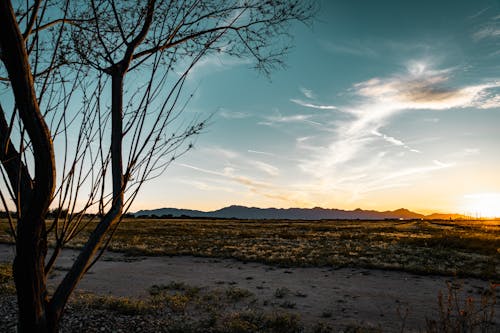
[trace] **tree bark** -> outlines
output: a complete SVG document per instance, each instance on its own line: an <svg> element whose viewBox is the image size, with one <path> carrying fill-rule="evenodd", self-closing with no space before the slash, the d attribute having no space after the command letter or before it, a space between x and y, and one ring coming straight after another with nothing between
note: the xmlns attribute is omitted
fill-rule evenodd
<svg viewBox="0 0 500 333"><path fill-rule="evenodd" d="M18 316L18 332L56 332L48 327L46 312L47 299L46 280L44 270L45 255L47 250L47 246L45 238L40 234L45 232L44 228L32 228L30 225L35 223L35 218L29 214L19 220L18 234L23 236L18 238L16 244L16 255L13 266L14 278L17 292L18 306L19 311ZM44 221L42 220L36 224L45 225Z"/></svg>

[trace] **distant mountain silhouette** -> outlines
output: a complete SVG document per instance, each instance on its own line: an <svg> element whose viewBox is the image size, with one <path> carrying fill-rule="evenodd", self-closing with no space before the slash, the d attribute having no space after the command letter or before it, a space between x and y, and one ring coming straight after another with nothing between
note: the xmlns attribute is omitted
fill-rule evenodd
<svg viewBox="0 0 500 333"><path fill-rule="evenodd" d="M141 210L133 214L135 217L144 216L159 216L181 217L183 216L201 218L226 218L249 219L279 219L302 220L341 219L353 219L370 220L393 219L451 219L467 218L466 216L455 214L433 214L428 216L410 211L402 208L394 211L381 211L356 209L352 210L328 209L317 207L309 209L305 208L289 208L285 209L279 208L261 208L234 205L217 210L205 212L204 211L170 208L165 208L149 210Z"/></svg>

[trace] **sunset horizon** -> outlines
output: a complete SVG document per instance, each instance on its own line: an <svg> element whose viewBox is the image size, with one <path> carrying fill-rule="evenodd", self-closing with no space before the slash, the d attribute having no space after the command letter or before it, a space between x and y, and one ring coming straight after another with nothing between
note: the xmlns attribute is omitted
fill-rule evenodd
<svg viewBox="0 0 500 333"><path fill-rule="evenodd" d="M212 212L231 207L255 208L264 210L269 209L279 209L283 210L294 209L307 209L311 210L318 209L330 210L351 211L361 210L363 211L392 212L402 210L406 210L410 212L420 214L425 216L436 215L460 215L472 219L496 219L500 218L500 213L495 207L491 208L488 204L482 205L485 206L484 210L445 211L447 210L431 210L425 209L421 210L408 208L403 206L396 206L392 208L365 208L361 207L350 208L332 207L310 206L263 206L247 205L235 203L229 203L225 205L212 207L200 208L195 206L189 207L177 207L165 205L161 206L152 206L148 208L142 208L130 211L130 213L135 214L141 211L152 211L162 209L166 209L189 210L205 212ZM479 193L481 194L473 194L469 197L479 198L483 195L491 195L489 194ZM470 206L472 208L476 207L473 202ZM476 201L475 204L481 207Z"/></svg>

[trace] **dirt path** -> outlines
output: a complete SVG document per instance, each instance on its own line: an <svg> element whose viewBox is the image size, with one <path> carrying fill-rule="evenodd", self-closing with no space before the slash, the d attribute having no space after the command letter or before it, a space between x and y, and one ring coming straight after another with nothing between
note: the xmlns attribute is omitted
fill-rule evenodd
<svg viewBox="0 0 500 333"><path fill-rule="evenodd" d="M401 272L368 269L296 268L279 268L257 263L244 263L237 260L200 258L187 256L169 257L147 257L131 258L115 253L107 253L92 269L79 284L79 290L105 295L144 297L148 295L147 288L155 284L167 284L174 281L211 289L227 287L233 285L251 291L261 304L267 304L263 308L276 309L284 299L295 304L295 308L286 310L300 314L305 323L313 323L321 320L337 327L343 327L350 324L380 327L386 332L398 332L407 309L406 327L412 329L425 328L425 319L437 316L437 296L440 290L446 293L446 283L450 278L438 276L423 276ZM462 298L470 296L478 300L481 292L489 288L488 282L477 279L460 279ZM76 251L66 250L58 261L55 273L49 280L49 285L53 285L59 281L75 256ZM10 261L13 257L13 247L0 244L0 261ZM287 288L289 291L283 299L276 299L275 292L277 288ZM496 306L496 322L500 323L500 304Z"/></svg>

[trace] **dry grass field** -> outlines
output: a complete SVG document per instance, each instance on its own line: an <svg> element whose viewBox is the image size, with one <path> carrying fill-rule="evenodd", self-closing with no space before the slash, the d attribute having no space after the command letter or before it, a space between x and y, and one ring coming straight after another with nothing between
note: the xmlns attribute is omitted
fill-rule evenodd
<svg viewBox="0 0 500 333"><path fill-rule="evenodd" d="M325 287L334 271L341 275L351 275L339 267L375 268L430 275L429 280L441 282L437 289L447 288L435 275L446 275L445 281L458 281L462 278L478 277L486 284L500 281L500 221L324 221L169 219L125 219L117 230L110 244L110 250L117 252L110 258L102 258L106 265L118 265L130 261L132 265L147 264L146 256L198 256L215 263L198 263L193 265L219 265L229 272L244 269L246 278L233 281L202 279L205 284L188 284L183 280L171 281L161 285L150 285L148 297L126 297L109 294L76 293L69 304L61 332L76 332L82 329L89 332L111 331L172 332L219 332L224 333L251 332L361 332L453 332L456 327L468 327L467 332L499 332L498 299L494 289L488 290L475 286L479 282L447 283L448 290L431 295L423 308L433 308L434 316L423 315L418 308L401 306L407 301L415 305L415 300L403 300L393 305L381 296L377 299L370 296L375 289L360 297L360 290L344 290L340 292ZM285 278L280 279L281 284L270 280L271 268L259 267L254 269L266 271L266 285L258 283L264 276L249 273L252 265L239 265L247 262L266 263L276 267L275 273L301 280L298 267L323 267L321 277L312 278L315 284L324 286L323 293L333 292L332 304L317 297L315 287L299 284L288 286ZM15 299L10 263L0 263L0 304L6 315L0 319L0 330L15 332ZM382 314L371 314L371 324L346 324L353 318L368 318L362 307L358 309L358 300L383 304ZM0 242L11 243L7 221L0 221ZM92 225L90 225L68 245L74 248L81 247ZM382 274L364 271L358 282L364 280L389 279ZM417 275L407 282L397 282L410 286L423 286ZM239 260L226 267L229 262L205 258L231 258ZM58 269L66 268L57 266L53 275L59 276ZM356 284L354 274L350 281ZM402 277L397 281L407 281Z"/></svg>
<svg viewBox="0 0 500 333"><path fill-rule="evenodd" d="M110 250L135 255L190 255L206 257L233 258L241 260L293 267L320 266L345 266L401 270L422 274L438 274L475 277L493 280L500 280L500 221L301 221L273 220L220 220L198 219L125 219L118 228L110 244ZM91 229L92 224L68 245L74 248L82 245ZM3 220L0 226L4 231L0 233L0 242L10 242L7 222Z"/></svg>

